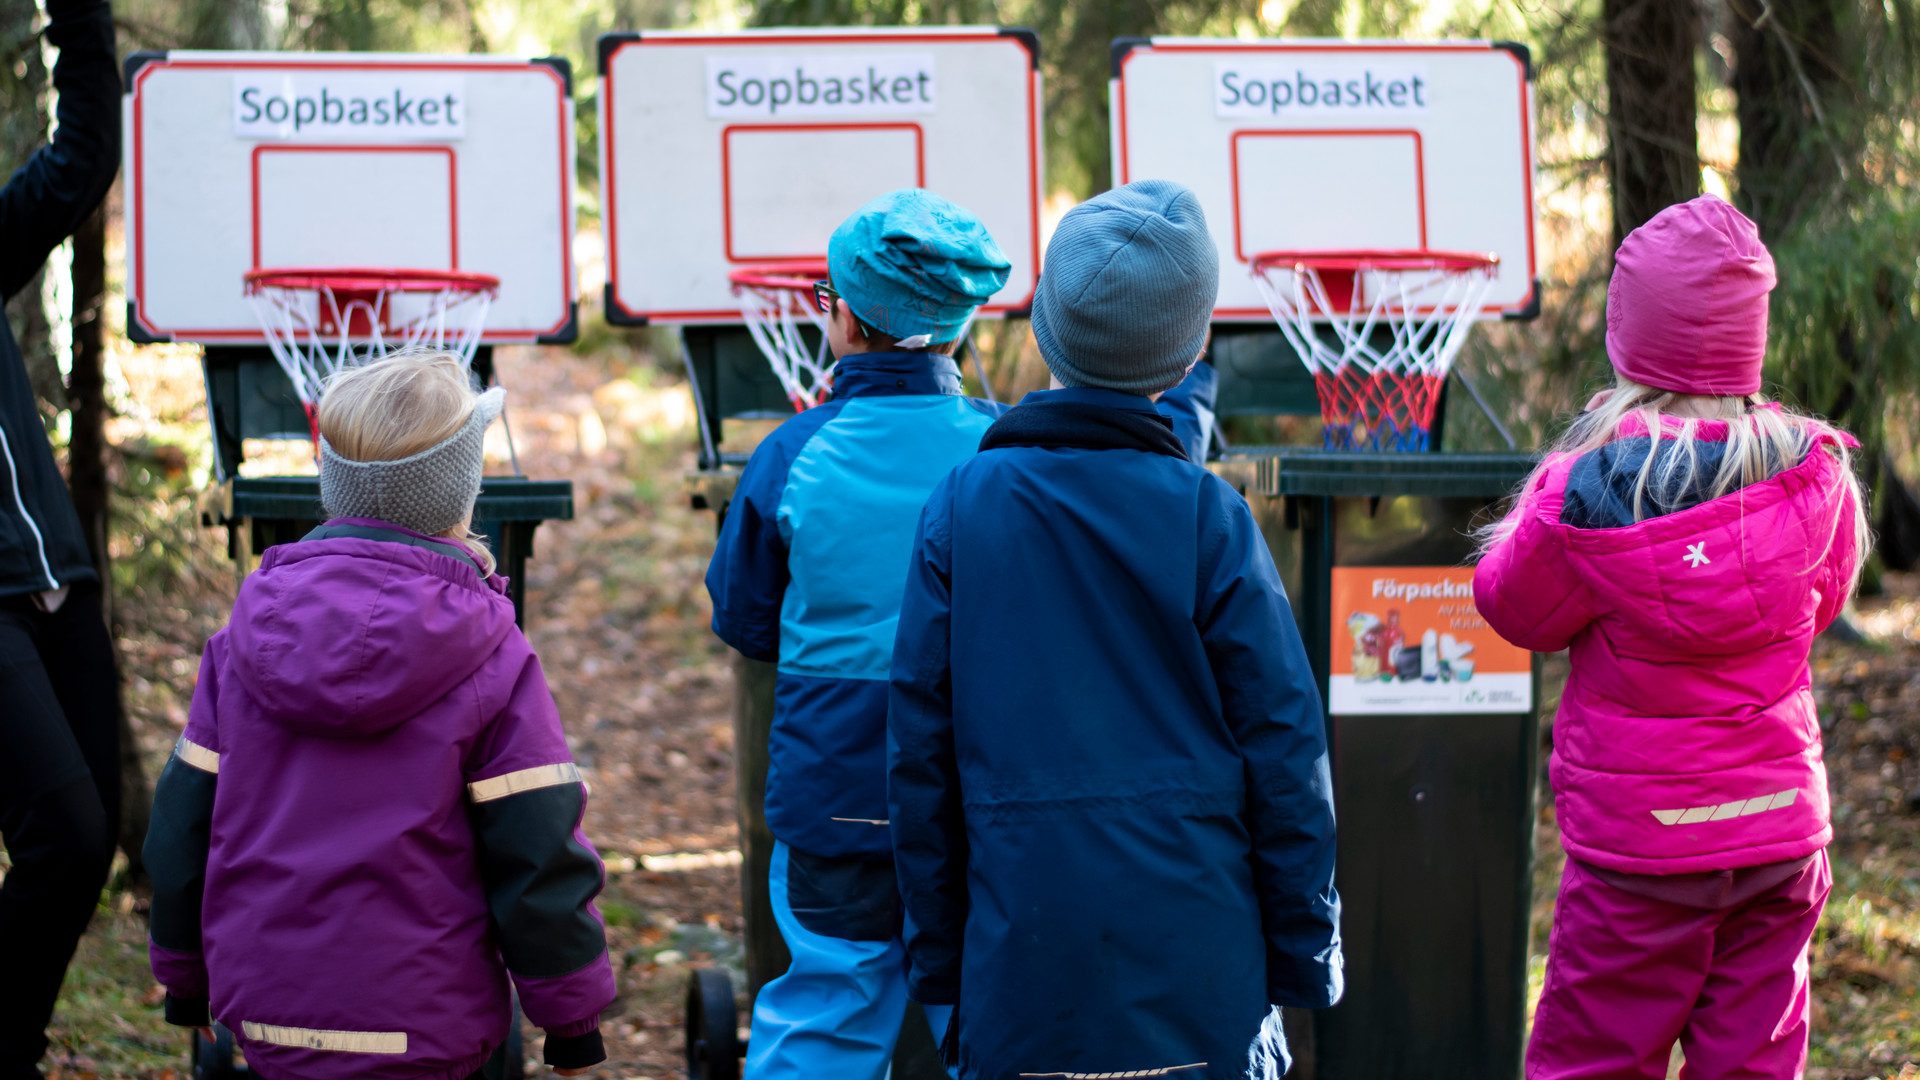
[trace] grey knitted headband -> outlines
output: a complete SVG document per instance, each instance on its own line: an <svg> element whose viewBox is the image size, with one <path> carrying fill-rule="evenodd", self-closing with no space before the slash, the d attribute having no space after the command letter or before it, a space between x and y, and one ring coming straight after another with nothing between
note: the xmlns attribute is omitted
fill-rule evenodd
<svg viewBox="0 0 1920 1080"><path fill-rule="evenodd" d="M497 386L478 396L469 420L451 436L426 450L392 461L359 462L338 454L322 436L320 484L323 507L330 517L364 517L391 522L426 535L439 535L467 521L482 484L484 430L504 409L504 391Z"/></svg>

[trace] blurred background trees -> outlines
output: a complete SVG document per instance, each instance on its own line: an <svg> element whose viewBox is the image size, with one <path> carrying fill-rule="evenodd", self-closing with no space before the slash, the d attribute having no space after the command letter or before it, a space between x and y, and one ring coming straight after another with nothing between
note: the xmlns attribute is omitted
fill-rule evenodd
<svg viewBox="0 0 1920 1080"><path fill-rule="evenodd" d="M1504 411L1536 440L1605 373L1603 312L1611 251L1621 237L1660 209L1708 190L1732 199L1756 219L1776 256L1783 282L1774 302L1769 379L1784 399L1831 418L1861 436L1887 563L1904 569L1920 558L1920 515L1898 475L1914 475L1920 377L1920 323L1915 320L1920 224L1910 191L1915 152L1914 107L1920 96L1920 2L1894 0L1227 0L1223 3L1037 0L757 0L750 21L762 25L1002 22L1029 25L1040 31L1047 86L1049 185L1078 199L1105 188L1110 171L1105 89L1112 38L1164 34L1508 38L1528 43L1535 58L1545 303L1542 319L1527 326L1491 327L1476 337L1468 369L1493 374ZM1449 423L1457 438L1493 437L1478 417L1463 409Z"/></svg>
<svg viewBox="0 0 1920 1080"><path fill-rule="evenodd" d="M1920 130L1920 0L113 0L123 52L187 48L471 52L566 56L575 71L583 362L620 375L593 392L681 391L671 335L627 335L601 319L595 39L612 30L741 26L987 24L1032 26L1039 34L1046 87L1048 220L1109 184L1107 86L1113 38L1166 35L1511 39L1528 45L1534 62L1542 316L1531 322L1480 326L1461 360L1523 443L1537 445L1605 379L1605 290L1616 240L1666 204L1707 190L1731 199L1757 219L1781 270L1772 310L1768 390L1859 433L1886 566L1911 568L1920 552L1920 506L1897 478L1920 476ZM119 189L95 218L8 307L51 436L66 460L77 506L115 592L113 615L129 705L149 752L186 721L184 698L202 642L224 621L235 575L218 534L202 526L194 503L210 465L194 349L125 341ZM1874 1029L1861 1018L1896 989L1906 1010L1915 982L1888 959L1891 920L1920 918L1905 832L1875 841L1900 857L1844 864L1826 940L1852 944L1815 977L1832 1025L1893 1048L1908 1016ZM704 518L676 538L617 549L603 578L572 572L560 609L605 621L579 639L628 641L644 622L707 645L695 597L709 527ZM0 164L9 172L48 136L52 114L40 0L0 0ZM1891 719L1912 706L1911 674L1890 651L1883 669L1822 707L1823 723L1849 721L1829 760L1853 746L1868 764L1851 774L1871 790L1914 744ZM616 470L582 471L582 509L639 535L659 524L633 509L678 502L673 452L658 450L678 429ZM982 346L1003 392L1045 380L1023 323L981 327ZM136 860L147 804L139 738L129 738L124 850ZM1465 449L1504 445L1462 394L1452 396L1447 439ZM582 410L580 455L607 442L597 411ZM579 667L635 661L589 655ZM1872 826L1854 820L1847 831L1866 839Z"/></svg>
<svg viewBox="0 0 1920 1080"><path fill-rule="evenodd" d="M1605 375L1602 310L1611 251L1619 237L1664 205L1706 190L1732 198L1757 219L1779 262L1769 379L1785 399L1833 418L1862 436L1890 564L1911 565L1920 550L1920 517L1893 477L1915 475L1920 412L1920 262L1916 262L1915 106L1920 103L1920 0L1102 0L308 0L116 0L123 48L494 51L568 56L576 72L584 229L597 218L593 42L604 31L630 28L994 23L1032 26L1040 34L1047 91L1048 176L1054 212L1107 186L1110 168L1105 92L1113 38L1156 35L1487 37L1525 41L1535 57L1540 229L1546 304L1537 322L1483 328L1466 358L1518 432L1537 441ZM104 522L106 448L99 421L111 403L101 339L118 331L118 260L105 258L118 218L109 217L56 260L47 284L16 299L14 313L53 427L73 448L77 495L90 522ZM35 0L0 0L0 146L15 162L47 133L47 88ZM1465 408L1448 423L1456 443L1493 445L1493 431ZM999 363L1020 365L1026 337L1020 328L987 341Z"/></svg>

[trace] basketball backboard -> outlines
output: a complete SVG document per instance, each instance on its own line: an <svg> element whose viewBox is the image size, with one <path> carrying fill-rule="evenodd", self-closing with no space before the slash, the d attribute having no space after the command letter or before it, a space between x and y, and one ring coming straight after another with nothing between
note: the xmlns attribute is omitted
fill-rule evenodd
<svg viewBox="0 0 1920 1080"><path fill-rule="evenodd" d="M482 338L488 342L568 342L576 333L573 257L573 117L570 70L564 60L369 54L196 52L140 53L127 60L125 127L129 334L134 340L245 344L263 341L242 277L255 269L369 267L432 271L463 270L500 278Z"/></svg>
<svg viewBox="0 0 1920 1080"><path fill-rule="evenodd" d="M977 213L1014 265L1007 285L982 309L989 316L1027 308L1039 269L1041 181L1040 85L1035 38L1029 32L984 27L904 30L834 29L758 31L725 34L662 32L608 35L600 42L602 186L609 269L607 313L615 323L738 324L743 318L728 273L755 265L824 260L828 238L844 217L875 196L900 187L925 187Z"/></svg>
<svg viewBox="0 0 1920 1080"><path fill-rule="evenodd" d="M1271 41L1158 38L1115 41L1111 93L1114 181L1165 178L1190 186L1202 202L1223 263L1216 321L1264 321L1271 315L1250 273L1255 256L1270 251L1342 251L1455 252L1497 256L1496 277L1485 299L1484 317L1530 318L1540 307L1534 239L1531 65L1525 46L1503 42Z"/></svg>

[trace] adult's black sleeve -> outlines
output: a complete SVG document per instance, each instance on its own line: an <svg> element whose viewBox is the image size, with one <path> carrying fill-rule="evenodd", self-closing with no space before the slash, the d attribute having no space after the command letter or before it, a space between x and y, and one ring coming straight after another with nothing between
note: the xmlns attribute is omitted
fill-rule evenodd
<svg viewBox="0 0 1920 1080"><path fill-rule="evenodd" d="M35 276L51 250L66 239L102 201L111 185L120 160L120 85L110 4L104 0L48 0L47 41L58 50L51 81L57 94L56 125L51 142L39 148L0 190L0 299L9 298Z"/></svg>

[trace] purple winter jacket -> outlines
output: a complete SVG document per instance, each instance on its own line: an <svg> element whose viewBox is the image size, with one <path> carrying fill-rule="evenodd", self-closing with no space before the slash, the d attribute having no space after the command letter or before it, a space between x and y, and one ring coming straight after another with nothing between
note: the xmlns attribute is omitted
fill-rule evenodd
<svg viewBox="0 0 1920 1080"><path fill-rule="evenodd" d="M504 1041L510 1019L509 974L529 1020L548 1031L548 1064L576 1068L602 1059L597 1016L616 994L601 921L591 902L604 883L601 863L580 828L587 796L537 659L517 625L500 576L485 579L447 543L333 537L271 548L241 589L229 626L208 642L186 731L160 780L145 855L155 886L151 925L152 968L169 993L169 1020L205 1024L208 1011L234 1032L252 1068L265 1078L464 1080ZM347 519L348 525L371 526L427 540L384 523Z"/></svg>

